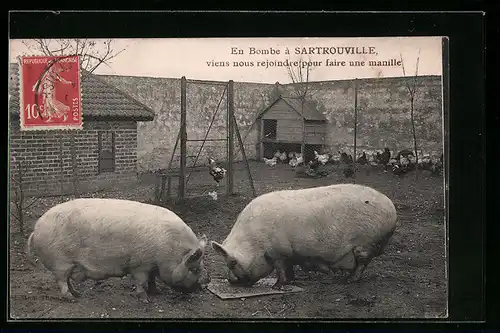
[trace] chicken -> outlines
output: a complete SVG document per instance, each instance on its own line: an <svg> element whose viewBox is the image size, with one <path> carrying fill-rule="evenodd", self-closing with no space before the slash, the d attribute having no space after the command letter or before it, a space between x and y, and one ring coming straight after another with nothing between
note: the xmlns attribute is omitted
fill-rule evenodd
<svg viewBox="0 0 500 333"><path fill-rule="evenodd" d="M217 199L217 192L215 191L211 191L213 192L209 192L208 194L215 202Z"/></svg>
<svg viewBox="0 0 500 333"><path fill-rule="evenodd" d="M273 159L268 159L264 157L263 159L266 165L271 166L269 167L273 167L275 166L277 162L277 158L275 157L271 158Z"/></svg>
<svg viewBox="0 0 500 333"><path fill-rule="evenodd" d="M289 152L288 155L288 157L290 160L296 156L296 153L294 152Z"/></svg>
<svg viewBox="0 0 500 333"><path fill-rule="evenodd" d="M401 166L406 168L407 167L410 165L410 160L407 158L401 155L399 159L399 163Z"/></svg>
<svg viewBox="0 0 500 333"><path fill-rule="evenodd" d="M385 169L384 173L385 171L386 173L388 168L392 168L394 172L394 166L398 165L399 168L399 163L396 159L392 158L388 161L389 162L385 164Z"/></svg>
<svg viewBox="0 0 500 333"><path fill-rule="evenodd" d="M209 169L209 174L213 177L216 182L218 187L220 181L225 177L227 171L223 168L218 166L217 165L214 159L208 157Z"/></svg>
<svg viewBox="0 0 500 333"><path fill-rule="evenodd" d="M345 164L352 164L353 160L352 156L345 153L346 152L341 152L339 151L341 159L341 162Z"/></svg>
<svg viewBox="0 0 500 333"><path fill-rule="evenodd" d="M416 163L416 157L412 155L410 155L407 157L410 163L410 164L415 165Z"/></svg>
<svg viewBox="0 0 500 333"><path fill-rule="evenodd" d="M379 160L382 165L386 166L389 162L391 159L391 154L389 148L385 147L387 148L384 148L384 152L381 154L380 155L380 160Z"/></svg>
<svg viewBox="0 0 500 333"><path fill-rule="evenodd" d="M361 156L361 157L358 158L357 163L362 164L360 165L364 165L367 164L368 160L367 159L366 154L364 151Z"/></svg>
<svg viewBox="0 0 500 333"><path fill-rule="evenodd" d="M377 166L378 164L378 158L377 154L380 155L378 152L376 153L374 153L370 155L368 159L368 163L372 166Z"/></svg>
<svg viewBox="0 0 500 333"><path fill-rule="evenodd" d="M405 149L401 151L396 155L396 159L399 160L401 157L402 156L406 158L408 158L408 156L415 156L413 152L414 151L412 151L408 149Z"/></svg>
<svg viewBox="0 0 500 333"><path fill-rule="evenodd" d="M397 175L401 175L405 173L406 173L405 168L402 167L398 164L394 164L392 168L393 173Z"/></svg>
<svg viewBox="0 0 500 333"><path fill-rule="evenodd" d="M287 157L287 156L286 152L284 152L279 155L279 159L282 163L286 163Z"/></svg>
<svg viewBox="0 0 500 333"><path fill-rule="evenodd" d="M289 161L289 165L294 168L295 167L297 166L297 159L294 155Z"/></svg>
<svg viewBox="0 0 500 333"><path fill-rule="evenodd" d="M330 162L334 164L340 164L341 159L340 154L332 154L332 156L330 158Z"/></svg>
<svg viewBox="0 0 500 333"><path fill-rule="evenodd" d="M316 151L314 151L315 157L315 159L321 163L321 165L325 165L329 160L330 158L328 154L318 154L318 152Z"/></svg>
<svg viewBox="0 0 500 333"><path fill-rule="evenodd" d="M278 160L280 158L281 154L282 153L278 150L274 153L273 158L277 158L275 159Z"/></svg>
<svg viewBox="0 0 500 333"><path fill-rule="evenodd" d="M439 159L434 157L432 158L431 159L431 169L430 167L431 172L435 175L441 175L442 170L443 166L442 159L442 154Z"/></svg>
<svg viewBox="0 0 500 333"><path fill-rule="evenodd" d="M308 164L309 164L309 168L312 169L316 169L321 165L322 165L320 161L317 159L313 159L315 160L311 160Z"/></svg>
<svg viewBox="0 0 500 333"><path fill-rule="evenodd" d="M297 161L297 165L300 165L304 163L304 160L301 153L297 153L299 154L296 154Z"/></svg>
<svg viewBox="0 0 500 333"><path fill-rule="evenodd" d="M402 154L397 154L400 156L398 161L395 159L391 159L392 165L392 170L394 174L398 175L402 175L414 169L415 168L415 164L410 162L410 154L407 154L406 157Z"/></svg>
<svg viewBox="0 0 500 333"><path fill-rule="evenodd" d="M426 154L425 155L424 154L420 160L419 158L418 164L418 168L424 170L431 170L432 162L430 155Z"/></svg>

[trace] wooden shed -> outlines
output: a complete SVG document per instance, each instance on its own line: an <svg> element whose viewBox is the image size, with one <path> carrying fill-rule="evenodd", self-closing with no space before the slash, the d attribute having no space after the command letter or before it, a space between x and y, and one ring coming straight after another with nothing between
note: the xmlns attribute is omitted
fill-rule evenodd
<svg viewBox="0 0 500 333"><path fill-rule="evenodd" d="M320 151L323 147L325 139L327 120L325 116L313 106L311 102L306 101L303 106L301 100L297 98L287 97L280 96L272 103L260 113L257 119L258 123L258 135L259 139L258 154L260 161L263 157L272 158L277 149L281 152L301 152L301 146L303 142L303 136L305 135L304 159L307 161L314 157L314 150Z"/></svg>

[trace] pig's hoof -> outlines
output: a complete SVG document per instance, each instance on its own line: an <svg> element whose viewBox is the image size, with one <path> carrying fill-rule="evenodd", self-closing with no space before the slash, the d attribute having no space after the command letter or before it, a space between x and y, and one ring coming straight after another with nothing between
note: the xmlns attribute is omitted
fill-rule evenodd
<svg viewBox="0 0 500 333"><path fill-rule="evenodd" d="M147 292L143 292L136 294L139 300L140 301L145 304L151 303L150 302L149 298L146 293Z"/></svg>
<svg viewBox="0 0 500 333"><path fill-rule="evenodd" d="M69 292L62 294L61 297L63 300L71 302L75 302L76 301L76 297Z"/></svg>

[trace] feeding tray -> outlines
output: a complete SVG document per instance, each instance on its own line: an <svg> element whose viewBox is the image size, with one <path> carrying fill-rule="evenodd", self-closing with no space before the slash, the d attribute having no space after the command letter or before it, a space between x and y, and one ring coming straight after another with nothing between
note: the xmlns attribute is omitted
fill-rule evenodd
<svg viewBox="0 0 500 333"><path fill-rule="evenodd" d="M303 291L303 288L288 285L289 290L280 290L272 289L272 285L276 282L275 279L270 278L266 278L260 280L251 287L236 286L232 285L225 279L214 279L208 284L207 289L221 299L226 299L245 298L266 295L283 294Z"/></svg>

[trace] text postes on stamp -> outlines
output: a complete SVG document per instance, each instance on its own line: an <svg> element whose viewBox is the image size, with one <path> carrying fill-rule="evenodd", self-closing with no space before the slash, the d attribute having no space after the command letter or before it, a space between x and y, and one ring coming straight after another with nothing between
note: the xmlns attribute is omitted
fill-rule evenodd
<svg viewBox="0 0 500 333"><path fill-rule="evenodd" d="M20 118L21 130L82 129L82 106L80 80L80 60L78 56L26 56L21 58L21 64L20 83L21 91Z"/></svg>

